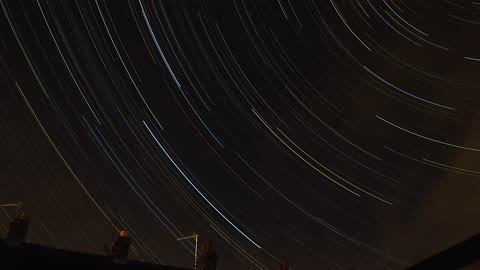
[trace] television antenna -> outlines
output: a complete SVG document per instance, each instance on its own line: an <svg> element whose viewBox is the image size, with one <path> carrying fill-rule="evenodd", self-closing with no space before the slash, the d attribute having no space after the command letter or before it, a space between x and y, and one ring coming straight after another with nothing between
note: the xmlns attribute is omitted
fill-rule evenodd
<svg viewBox="0 0 480 270"><path fill-rule="evenodd" d="M115 232L119 232L121 231L117 228L118 222L116 221L111 222L112 228L111 240L102 246L102 249L106 252L108 256L111 256L113 251L112 250L114 245L115 239Z"/></svg>
<svg viewBox="0 0 480 270"><path fill-rule="evenodd" d="M177 240L182 241L182 240L195 239L195 243L194 266L194 270L196 270L197 266L197 260L198 242L198 236L200 236L196 233L194 231L192 235L180 238L177 238Z"/></svg>
<svg viewBox="0 0 480 270"><path fill-rule="evenodd" d="M4 208L5 207L15 207L17 210L16 215L17 217L20 210L23 206L23 204L20 200L15 203L12 203L0 204L0 207Z"/></svg>

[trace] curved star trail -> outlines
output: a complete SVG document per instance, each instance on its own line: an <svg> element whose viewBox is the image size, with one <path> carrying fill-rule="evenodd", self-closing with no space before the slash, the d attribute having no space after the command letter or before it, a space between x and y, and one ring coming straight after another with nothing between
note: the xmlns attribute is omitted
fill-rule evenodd
<svg viewBox="0 0 480 270"><path fill-rule="evenodd" d="M27 241L53 247L102 254L100 246L109 241L113 223L132 234L132 259L183 267L192 267L194 243L175 240L197 231L201 240L212 239L219 256L218 269L274 269L276 262L287 256L293 269L403 269L478 232L480 225L480 172L477 167L480 160L480 39L480 5L474 1L310 0L222 0L166 1L154 0L1 0L0 29L0 193L1 203L24 202L32 222ZM4 236L15 210L1 207L0 228Z"/></svg>

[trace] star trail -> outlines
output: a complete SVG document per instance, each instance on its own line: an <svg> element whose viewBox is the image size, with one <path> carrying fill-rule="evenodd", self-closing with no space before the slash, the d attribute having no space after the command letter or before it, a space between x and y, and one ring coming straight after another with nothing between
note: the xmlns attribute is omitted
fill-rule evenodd
<svg viewBox="0 0 480 270"><path fill-rule="evenodd" d="M109 241L113 227L128 231L132 238L131 259L180 267L193 267L194 241L176 241L197 232L201 240L212 239L219 257L218 269L274 269L278 261L288 257L292 269L403 269L477 233L480 227L480 94L480 3L463 0L175 0L0 0L0 205L22 200L30 219L28 242L64 249L104 255L101 246ZM0 230L5 236L15 209L0 207Z"/></svg>

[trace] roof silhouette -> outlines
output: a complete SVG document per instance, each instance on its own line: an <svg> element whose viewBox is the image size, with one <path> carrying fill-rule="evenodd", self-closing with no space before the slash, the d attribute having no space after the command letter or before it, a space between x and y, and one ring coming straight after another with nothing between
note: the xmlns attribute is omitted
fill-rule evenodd
<svg viewBox="0 0 480 270"><path fill-rule="evenodd" d="M2 240L0 240L0 257L2 261L2 265L15 266L13 269L17 269L16 266L27 269L45 269L45 266L54 266L60 269L77 269L81 268L96 269L146 269L169 270L187 270L187 269L141 262L140 261L130 260L125 264L116 264L112 263L112 257L108 256L97 255L59 249L33 244L25 243L18 247L12 247L4 245Z"/></svg>
<svg viewBox="0 0 480 270"><path fill-rule="evenodd" d="M409 270L432 269L459 269L480 261L480 234L477 234L455 245L432 256L406 269ZM473 269L479 269L477 268L470 268Z"/></svg>

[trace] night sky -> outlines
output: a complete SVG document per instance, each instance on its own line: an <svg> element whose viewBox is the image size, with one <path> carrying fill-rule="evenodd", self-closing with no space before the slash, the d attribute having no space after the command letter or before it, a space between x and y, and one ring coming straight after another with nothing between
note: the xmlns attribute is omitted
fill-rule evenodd
<svg viewBox="0 0 480 270"><path fill-rule="evenodd" d="M480 27L480 2L453 0L171 0L0 0L0 203L23 202L31 220L27 241L58 248L102 254L101 246L110 240L113 222L133 236L130 258L181 267L193 266L194 241L176 241L197 231L201 240L212 239L219 256L218 269L275 269L276 262L287 256L293 269L402 269L477 233L480 227ZM4 238L15 208L0 208L0 233Z"/></svg>

